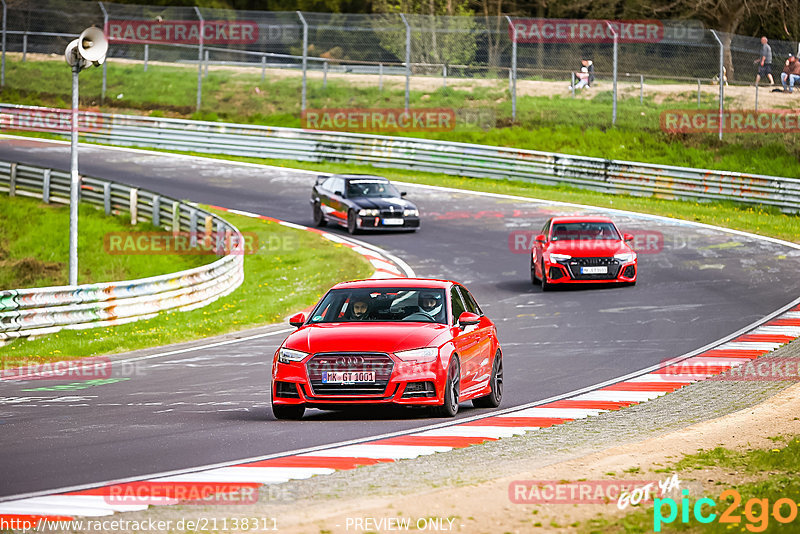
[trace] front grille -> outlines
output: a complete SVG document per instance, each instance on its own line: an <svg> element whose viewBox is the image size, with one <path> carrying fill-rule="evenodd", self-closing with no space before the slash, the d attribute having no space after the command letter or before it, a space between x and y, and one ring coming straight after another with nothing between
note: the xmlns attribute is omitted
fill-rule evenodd
<svg viewBox="0 0 800 534"><path fill-rule="evenodd" d="M612 257L589 257L585 258L573 258L562 263L568 268L572 278L578 280L605 280L616 279L618 275L620 267L619 262ZM607 266L607 273L603 274L581 274L581 268L586 266Z"/></svg>
<svg viewBox="0 0 800 534"><path fill-rule="evenodd" d="M380 216L383 218L403 218L403 214L404 210L401 208L397 209L397 208L393 210L389 209L380 209Z"/></svg>
<svg viewBox="0 0 800 534"><path fill-rule="evenodd" d="M306 364L313 396L367 396L380 397L384 396L394 365L394 361L385 353L325 353L313 356ZM324 372L356 371L375 372L375 383L356 383L330 384L322 382Z"/></svg>

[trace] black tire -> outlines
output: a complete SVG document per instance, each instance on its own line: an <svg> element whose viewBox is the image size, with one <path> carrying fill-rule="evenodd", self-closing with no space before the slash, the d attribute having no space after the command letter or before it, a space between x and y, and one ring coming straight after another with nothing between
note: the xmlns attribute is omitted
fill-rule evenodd
<svg viewBox="0 0 800 534"><path fill-rule="evenodd" d="M276 404L272 403L272 411L275 418L279 420L298 420L302 419L305 410L305 406L301 404Z"/></svg>
<svg viewBox="0 0 800 534"><path fill-rule="evenodd" d="M542 291L548 291L552 289L552 284L551 284L547 282L547 275L545 271L544 263L542 262L541 266L542 274L541 281Z"/></svg>
<svg viewBox="0 0 800 534"><path fill-rule="evenodd" d="M313 206L313 222L316 227L322 227L326 226L327 222L321 209L319 202L315 202Z"/></svg>
<svg viewBox="0 0 800 534"><path fill-rule="evenodd" d="M355 211L349 209L347 220L347 228L348 232L352 235L358 233L357 222L356 218L357 218Z"/></svg>
<svg viewBox="0 0 800 534"><path fill-rule="evenodd" d="M502 354L498 349L494 359L491 378L490 377L491 390L489 394L472 400L472 403L475 408L497 408L500 404L502 400L503 390L503 373Z"/></svg>
<svg viewBox="0 0 800 534"><path fill-rule="evenodd" d="M458 401L460 393L460 364L457 357L453 356L448 367L448 378L445 387L444 404L432 407L432 413L437 417L454 417L458 411Z"/></svg>
<svg viewBox="0 0 800 534"><path fill-rule="evenodd" d="M535 266L532 262L530 268L531 283L534 285L539 285L539 280L536 276L535 271Z"/></svg>

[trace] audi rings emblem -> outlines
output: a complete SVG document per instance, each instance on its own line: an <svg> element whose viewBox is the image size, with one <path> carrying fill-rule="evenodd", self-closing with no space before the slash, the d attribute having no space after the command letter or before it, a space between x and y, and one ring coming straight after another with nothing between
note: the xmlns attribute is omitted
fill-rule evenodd
<svg viewBox="0 0 800 534"><path fill-rule="evenodd" d="M338 357L336 360L336 365L340 367L359 367L365 365L365 360L363 356L359 356L348 356Z"/></svg>

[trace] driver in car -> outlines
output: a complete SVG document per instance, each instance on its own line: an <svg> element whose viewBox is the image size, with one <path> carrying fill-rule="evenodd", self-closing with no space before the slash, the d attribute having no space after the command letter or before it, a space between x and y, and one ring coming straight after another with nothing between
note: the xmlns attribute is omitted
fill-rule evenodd
<svg viewBox="0 0 800 534"><path fill-rule="evenodd" d="M362 320L366 319L367 313L369 308L367 303L361 300L360 300L353 303L351 316L355 320Z"/></svg>
<svg viewBox="0 0 800 534"><path fill-rule="evenodd" d="M421 311L436 319L437 317L443 309L442 302L433 295L428 293L420 295L419 303Z"/></svg>

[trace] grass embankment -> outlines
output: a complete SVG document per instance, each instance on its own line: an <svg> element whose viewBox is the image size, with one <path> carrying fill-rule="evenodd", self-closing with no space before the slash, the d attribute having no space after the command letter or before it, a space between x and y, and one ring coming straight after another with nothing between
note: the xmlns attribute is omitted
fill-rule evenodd
<svg viewBox="0 0 800 534"><path fill-rule="evenodd" d="M573 100L568 94L549 96L519 96L517 103L517 123L511 121L511 104L507 81L498 81L467 88L442 88L430 83L430 90L413 90L410 96L410 106L416 108L483 109L490 122L467 123L459 121L455 130L447 132L408 132L402 135L558 152L607 158L793 177L800 177L800 134L790 133L728 134L720 142L715 134L667 134L660 129L660 113L666 110L696 108L696 92L690 91L646 98L640 105L638 97L619 100L617 128L611 128L611 92L595 89ZM108 66L108 88L106 101L100 106L101 69L89 69L81 74L81 91L83 106L98 106L103 110L277 126L300 127L300 77L295 73L272 73L262 83L259 69L212 69L203 81L203 104L200 113L195 113L197 68L153 65L144 73L140 64L123 64L112 61ZM30 61L9 60L7 66L6 87L0 94L4 102L67 108L70 96L70 72L61 61ZM403 108L404 92L396 83L379 92L377 84L353 83L341 78L331 79L323 90L321 80L311 77L308 83L308 108ZM716 109L714 95L703 93L703 108ZM41 79L48 79L46 91L36 89Z"/></svg>
<svg viewBox="0 0 800 534"><path fill-rule="evenodd" d="M316 302L325 291L341 280L363 278L372 274L371 266L357 254L346 247L329 242L310 232L288 228L272 222L219 212L219 214L242 231L257 234L259 246L256 253L245 256L245 280L235 292L205 307L193 311L165 313L152 319L115 327L62 332L30 341L21 340L0 349L0 356L8 367L25 364L72 359L91 355L115 353L180 342L277 322L289 313L306 307ZM156 261L160 256L141 256L148 261ZM168 260L175 256L162 256Z"/></svg>
<svg viewBox="0 0 800 534"><path fill-rule="evenodd" d="M701 471L702 483L713 481L717 489L702 495L692 493L688 494L688 505L681 506L681 495L671 495L676 501L678 513L671 523L662 526L661 532L721 533L734 532L797 532L798 526L797 503L800 495L800 436L777 436L769 438L775 442L774 448L766 449L734 450L720 447L688 455L658 473L677 474L685 488L687 482L698 480L695 471ZM645 533L654 531L654 504L650 503L616 520L594 519L587 522L584 531L595 533ZM704 524L695 517L695 503L703 497L712 499L717 504L712 509L707 501L699 508L703 516L716 515L713 521ZM688 519L684 522L682 516L682 508L688 508ZM780 517L793 519L782 522L776 519L776 512ZM663 516L667 516L669 506L663 506ZM739 493L739 502L735 501L736 497L731 490ZM723 515L727 510L728 516L723 521ZM792 503L780 501L788 498ZM714 480L705 480L712 475ZM760 502L749 502L753 499Z"/></svg>
<svg viewBox="0 0 800 534"><path fill-rule="evenodd" d="M58 204L45 204L32 198L0 196L0 289L9 289L62 285L68 284L69 258L68 240L69 230L69 207ZM211 256L188 256L110 255L104 250L104 235L111 233L120 233L154 231L160 230L147 222L131 226L129 216L105 216L103 212L89 205L81 205L79 213L79 230L78 249L79 283L95 283L148 277L193 268L213 261Z"/></svg>

